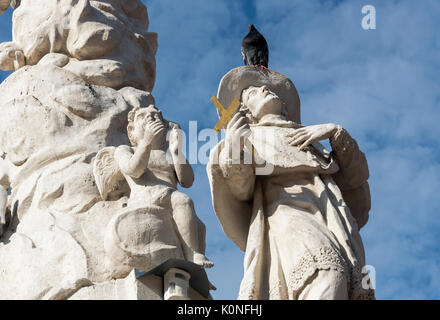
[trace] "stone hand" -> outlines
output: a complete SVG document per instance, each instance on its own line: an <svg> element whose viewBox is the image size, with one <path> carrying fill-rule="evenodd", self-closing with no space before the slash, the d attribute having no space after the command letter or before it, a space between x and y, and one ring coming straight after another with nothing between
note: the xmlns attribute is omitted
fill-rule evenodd
<svg viewBox="0 0 440 320"><path fill-rule="evenodd" d="M25 59L23 51L13 42L5 42L0 44L0 69L6 71L13 71L17 70L25 65Z"/></svg>
<svg viewBox="0 0 440 320"><path fill-rule="evenodd" d="M330 123L326 124L315 125L304 127L297 129L294 132L287 135L288 139L288 143L291 145L296 146L300 145L299 149L302 150L309 145L316 142L327 139L333 136L336 132L338 127L334 124Z"/></svg>
<svg viewBox="0 0 440 320"><path fill-rule="evenodd" d="M248 119L239 112L237 112L232 118L229 122L226 128L226 136L225 141L226 145L230 148L234 145L240 143L240 150L242 149L244 144L239 142L242 140L242 136L245 140L251 133Z"/></svg>
<svg viewBox="0 0 440 320"><path fill-rule="evenodd" d="M164 121L158 120L147 119L146 122L144 137L146 144L153 144L159 141L162 136L164 135L165 131L165 126L163 122Z"/></svg>
<svg viewBox="0 0 440 320"><path fill-rule="evenodd" d="M182 136L180 128L176 127L174 127L170 130L169 139L169 145L170 151L175 153L178 152L181 147L182 143Z"/></svg>

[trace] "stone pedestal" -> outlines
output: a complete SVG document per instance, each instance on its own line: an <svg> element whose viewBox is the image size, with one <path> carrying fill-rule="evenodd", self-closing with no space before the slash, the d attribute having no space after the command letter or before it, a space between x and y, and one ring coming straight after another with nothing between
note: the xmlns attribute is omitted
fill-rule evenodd
<svg viewBox="0 0 440 320"><path fill-rule="evenodd" d="M157 276L152 274L136 277L134 270L125 279L118 279L82 288L70 297L69 300L163 300L164 294L164 282L163 277ZM189 300L207 300L198 292L190 287L188 291Z"/></svg>

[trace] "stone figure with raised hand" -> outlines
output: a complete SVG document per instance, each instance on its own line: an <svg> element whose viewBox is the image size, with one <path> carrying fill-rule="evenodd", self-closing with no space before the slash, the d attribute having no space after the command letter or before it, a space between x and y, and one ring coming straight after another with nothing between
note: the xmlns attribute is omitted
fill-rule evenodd
<svg viewBox="0 0 440 320"><path fill-rule="evenodd" d="M130 112L127 131L132 146L106 147L98 153L94 163L94 172L98 188L104 200L121 179L125 179L131 190L126 207L112 219L106 240L106 248L112 260L124 261L139 269L148 271L171 258L183 258L206 268L211 268L214 264L205 257L205 226L196 215L192 201L189 197L177 189L177 184L187 188L192 185L194 178L192 168L182 154L178 125L163 119L162 114L154 105L143 108L136 108ZM133 238L135 232L137 239ZM171 216L174 223L169 219ZM127 233L123 234L126 228Z"/></svg>
<svg viewBox="0 0 440 320"><path fill-rule="evenodd" d="M300 101L294 85L288 78L272 70L260 71L251 67L241 67L232 70L223 77L219 86L218 98L223 105L229 105L234 98L240 99L242 105L227 126L225 138L212 151L207 169L210 182L214 209L226 235L245 253L244 274L239 293L239 299L374 299L374 292L370 287L368 275L364 272L365 256L359 229L367 222L370 203L367 160L354 139L340 125L330 124L303 126L300 121ZM327 151L318 141L329 139L333 151Z"/></svg>
<svg viewBox="0 0 440 320"><path fill-rule="evenodd" d="M204 257L204 228L195 215L189 198L176 191L176 185L189 186L192 180L191 168L183 161L180 166L163 162L161 150L141 151L143 142L131 149L127 133L128 115L131 110L155 104L151 91L155 85L157 34L148 31L148 10L141 0L32 0L0 1L0 14L12 5L12 41L0 44L0 69L14 71L0 85L0 110L2 117L0 124L0 216L0 299L165 299L160 274L145 274L140 276L133 269L146 270L169 258L176 258L192 266L187 260L206 266L212 265ZM117 165L114 174L100 184L95 181L94 166L98 158L114 166L118 157L128 156L132 151L134 176L144 169L149 172L137 180ZM209 297L206 273L202 268L195 266L204 277L203 288L191 288L190 297L204 299ZM141 152L149 155L150 169L145 169L145 160L137 158ZM164 137L151 139L155 144ZM115 188L104 189L109 185Z"/></svg>

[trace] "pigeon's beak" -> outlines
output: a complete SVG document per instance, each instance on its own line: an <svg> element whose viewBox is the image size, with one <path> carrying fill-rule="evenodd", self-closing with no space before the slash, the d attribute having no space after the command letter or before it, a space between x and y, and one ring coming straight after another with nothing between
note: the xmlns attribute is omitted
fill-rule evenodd
<svg viewBox="0 0 440 320"><path fill-rule="evenodd" d="M251 23L248 27L248 28L250 32L253 28L254 30L254 25L252 24Z"/></svg>

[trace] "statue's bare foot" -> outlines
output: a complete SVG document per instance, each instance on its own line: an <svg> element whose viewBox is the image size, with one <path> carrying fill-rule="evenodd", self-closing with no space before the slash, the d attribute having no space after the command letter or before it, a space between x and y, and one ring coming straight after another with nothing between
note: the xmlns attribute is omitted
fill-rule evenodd
<svg viewBox="0 0 440 320"><path fill-rule="evenodd" d="M207 257L202 254L198 253L194 253L193 258L193 262L203 267L204 268L212 268L214 265L214 263L210 261Z"/></svg>

